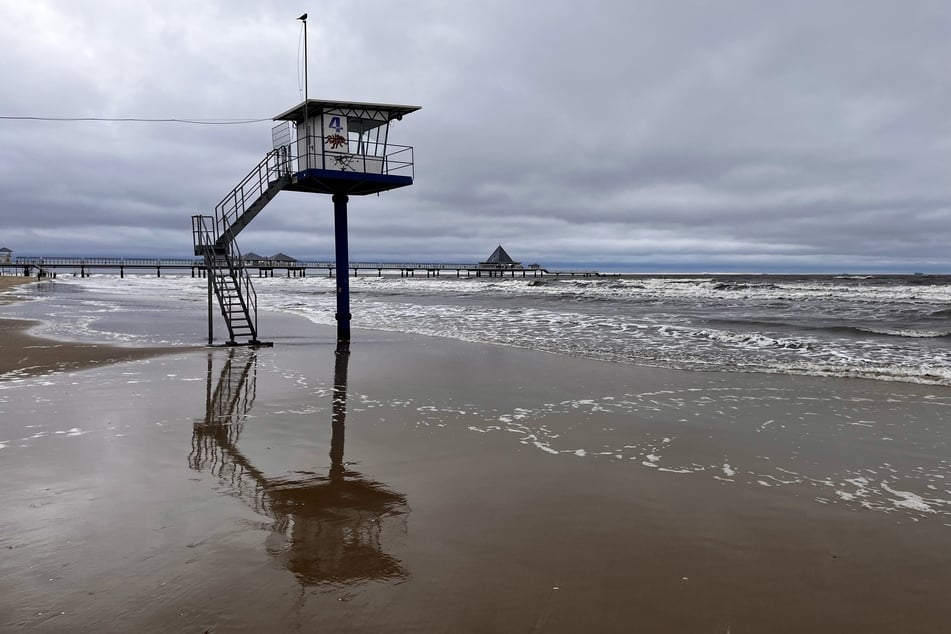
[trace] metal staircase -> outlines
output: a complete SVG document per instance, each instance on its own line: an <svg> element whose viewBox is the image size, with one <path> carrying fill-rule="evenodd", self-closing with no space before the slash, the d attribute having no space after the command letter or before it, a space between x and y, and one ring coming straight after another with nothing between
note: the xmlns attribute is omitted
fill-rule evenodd
<svg viewBox="0 0 951 634"><path fill-rule="evenodd" d="M291 184L292 174L292 164L289 146L282 146L268 153L265 157L215 208L215 222L218 233L215 245L222 248L227 244L233 242L236 237L279 192Z"/></svg>
<svg viewBox="0 0 951 634"><path fill-rule="evenodd" d="M257 297L235 239L240 232L279 192L291 183L292 171L290 155L286 145L270 152L215 208L215 216L192 215L194 254L203 257L210 287L217 299L229 333L228 345L259 345L257 322Z"/></svg>

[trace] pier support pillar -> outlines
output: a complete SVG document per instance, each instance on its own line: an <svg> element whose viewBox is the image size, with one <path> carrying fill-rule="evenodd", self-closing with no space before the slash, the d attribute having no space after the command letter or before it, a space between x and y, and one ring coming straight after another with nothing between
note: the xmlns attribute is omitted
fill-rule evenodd
<svg viewBox="0 0 951 634"><path fill-rule="evenodd" d="M336 192L333 196L336 270L336 301L337 343L345 345L349 344L351 334L350 329L351 315L350 311L349 280L348 270L349 264L347 219L347 211L348 195Z"/></svg>

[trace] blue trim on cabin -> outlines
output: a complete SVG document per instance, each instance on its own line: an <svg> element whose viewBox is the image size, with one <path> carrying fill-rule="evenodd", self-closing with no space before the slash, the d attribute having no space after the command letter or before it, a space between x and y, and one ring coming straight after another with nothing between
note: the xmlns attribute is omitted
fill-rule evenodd
<svg viewBox="0 0 951 634"><path fill-rule="evenodd" d="M410 176L318 169L308 169L294 174L290 185L285 188L288 190L315 193L344 193L350 195L366 195L411 185L414 179Z"/></svg>

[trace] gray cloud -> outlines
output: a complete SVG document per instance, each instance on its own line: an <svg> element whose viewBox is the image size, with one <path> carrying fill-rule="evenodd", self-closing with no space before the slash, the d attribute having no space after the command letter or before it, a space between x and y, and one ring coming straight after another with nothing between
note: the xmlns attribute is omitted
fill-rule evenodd
<svg viewBox="0 0 951 634"><path fill-rule="evenodd" d="M2 115L218 118L269 118L301 101L298 14L309 11L311 97L420 104L424 108L393 127L393 140L416 146L415 186L350 202L351 256L356 259L465 261L485 257L499 241L521 260L637 269L854 270L948 270L951 265L942 231L951 222L951 189L945 174L951 153L951 84L945 79L951 7L927 0L907 6L885 1L822 3L603 1L591 3L415 2L399 6L380 0L361 0L337 6L251 2L104 2L0 2L0 70L4 79ZM270 148L270 123L207 127L152 123L61 123L0 120L0 243L23 255L190 255L189 215L210 210ZM244 250L332 258L332 203L325 197L282 193L240 238Z"/></svg>

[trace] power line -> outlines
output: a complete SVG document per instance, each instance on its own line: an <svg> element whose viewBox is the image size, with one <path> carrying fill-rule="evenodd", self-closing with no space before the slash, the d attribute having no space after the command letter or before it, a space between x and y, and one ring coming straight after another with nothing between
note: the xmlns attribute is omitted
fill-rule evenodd
<svg viewBox="0 0 951 634"><path fill-rule="evenodd" d="M20 120L39 121L72 122L90 121L97 122L138 122L161 123L175 123L197 125L240 125L270 121L270 118L250 119L190 119L168 118L148 118L126 117L121 118L105 117L52 117L30 116L10 116L0 115L0 120Z"/></svg>

